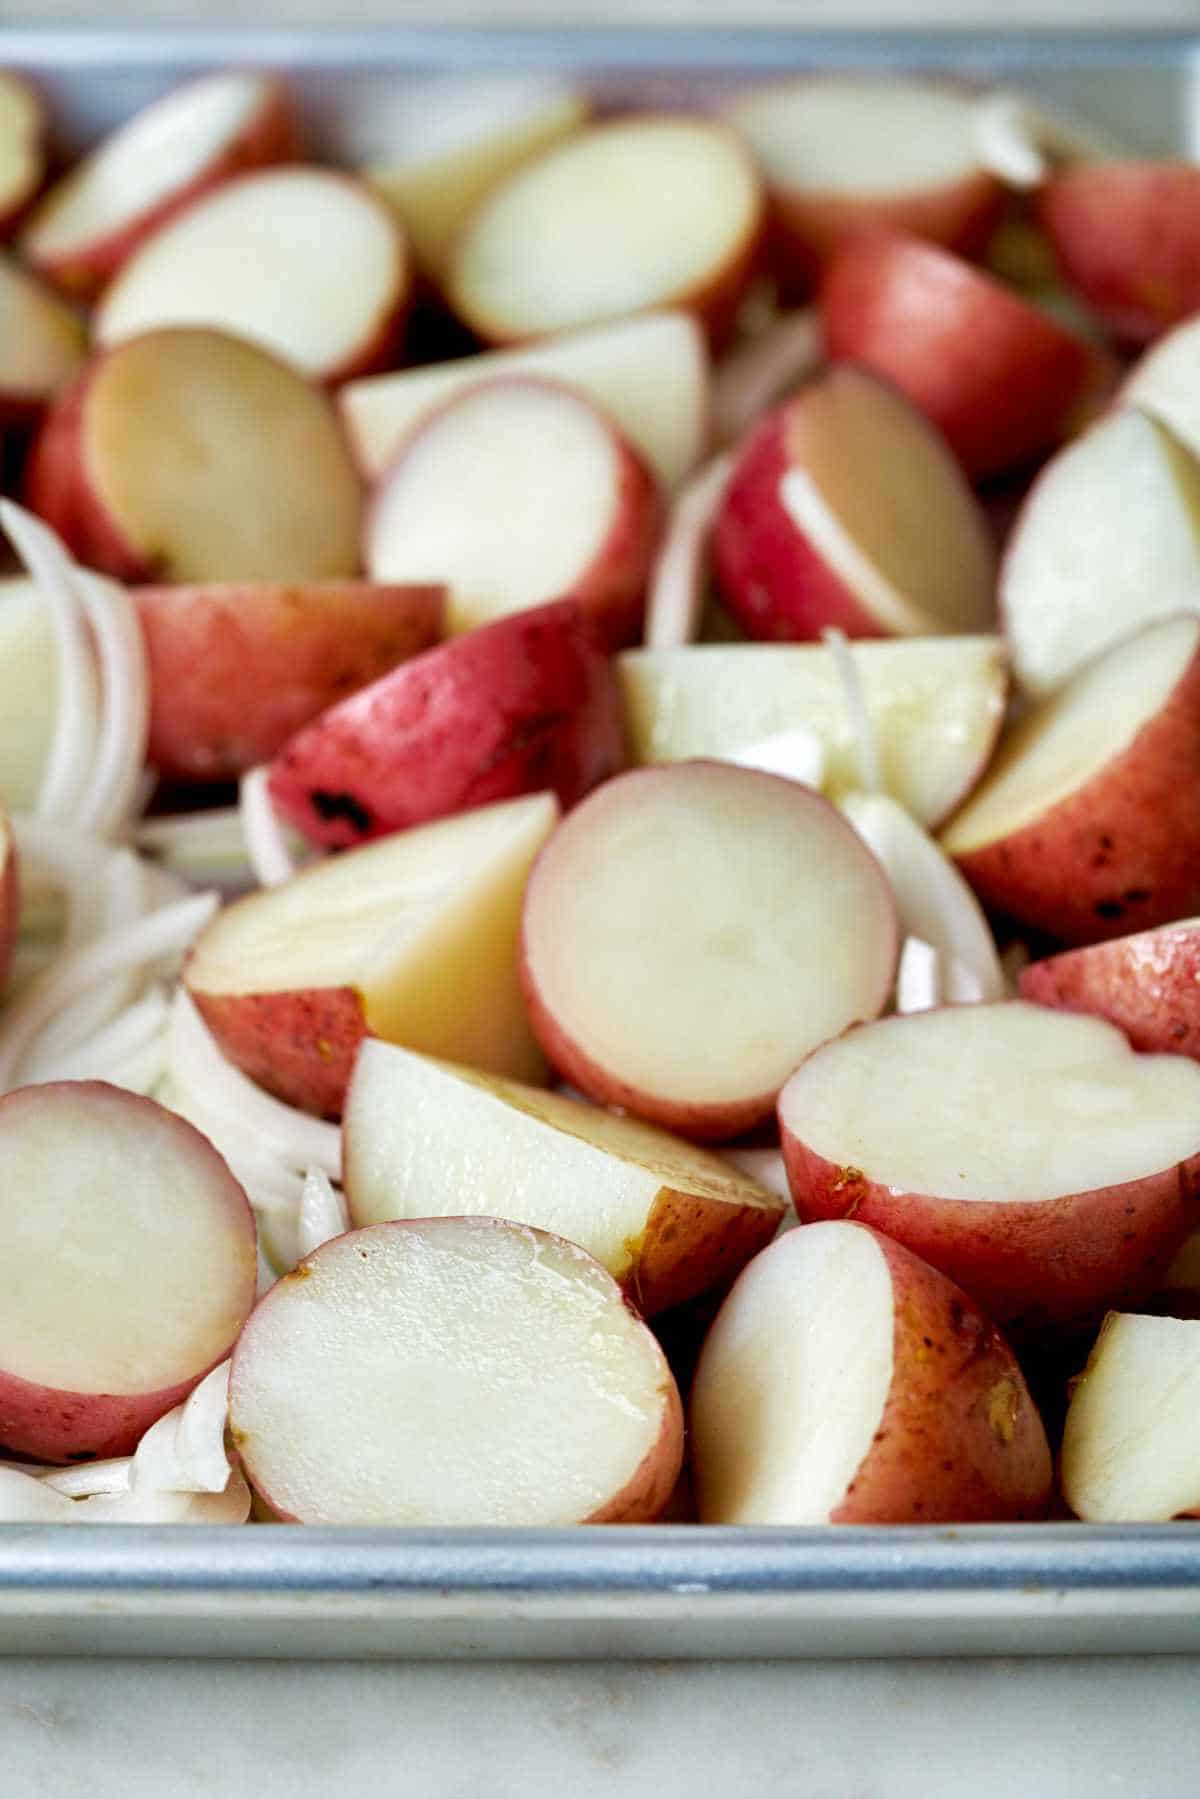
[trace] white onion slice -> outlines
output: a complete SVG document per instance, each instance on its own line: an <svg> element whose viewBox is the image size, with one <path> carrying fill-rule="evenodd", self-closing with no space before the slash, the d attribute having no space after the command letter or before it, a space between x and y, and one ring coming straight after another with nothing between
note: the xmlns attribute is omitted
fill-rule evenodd
<svg viewBox="0 0 1200 1799"><path fill-rule="evenodd" d="M941 983L940 960L937 950L930 944L916 937L910 936L905 939L899 961L895 991L895 1010L902 1015L936 1008L941 1002Z"/></svg>
<svg viewBox="0 0 1200 1799"><path fill-rule="evenodd" d="M142 982L142 969L134 963L103 981L94 982L58 1008L39 1035L38 1050L40 1054L55 1055L70 1051L96 1032L133 1001ZM144 867L134 853L125 849L110 851L104 863L98 884L99 916L91 918L89 936L77 945L81 948L141 919L146 913ZM77 948L69 925L66 948L73 951Z"/></svg>
<svg viewBox="0 0 1200 1799"><path fill-rule="evenodd" d="M684 486L673 503L665 535L652 571L647 600L644 641L647 648L679 648L694 641L699 631L708 573L708 544L712 525L733 465L733 455L727 452L708 463Z"/></svg>
<svg viewBox="0 0 1200 1799"><path fill-rule="evenodd" d="M143 1435L133 1456L129 1483L132 1490L208 1493L224 1492L232 1473L225 1447L230 1362L226 1360L205 1377L182 1404L170 1411Z"/></svg>
<svg viewBox="0 0 1200 1799"><path fill-rule="evenodd" d="M81 828L105 837L113 835L128 827L131 816L142 808L144 767L150 715L150 684L144 640L133 603L122 586L88 570L76 572L77 585L93 634L99 662L103 702L91 782L77 810L76 819Z"/></svg>
<svg viewBox="0 0 1200 1799"><path fill-rule="evenodd" d="M108 1071L140 1052L165 1032L169 1009L162 987L156 985L92 1035L68 1051L56 1053L45 1048L45 1033L28 1058L24 1071L30 1081L46 1081L111 1078Z"/></svg>
<svg viewBox="0 0 1200 1799"><path fill-rule="evenodd" d="M1130 153L1113 138L1097 129L1089 122L1020 93L1000 89L981 97L976 105L974 119L975 143L981 166L1015 189L1026 191L1038 188L1050 175L1056 162L1118 159Z"/></svg>
<svg viewBox="0 0 1200 1799"><path fill-rule="evenodd" d="M73 1523L76 1506L73 1501L45 1484L34 1474L27 1473L11 1466L0 1467L0 1523Z"/></svg>
<svg viewBox="0 0 1200 1799"><path fill-rule="evenodd" d="M352 1227L344 1198L333 1186L322 1169L313 1168L306 1171L300 1203L298 1227L298 1260L311 1253L333 1237L343 1235Z"/></svg>
<svg viewBox="0 0 1200 1799"><path fill-rule="evenodd" d="M830 651L836 673L840 682L855 744L861 785L867 792L880 792L884 789L877 737L866 701L857 664L845 632L835 627L827 627L822 633L822 639Z"/></svg>
<svg viewBox="0 0 1200 1799"><path fill-rule="evenodd" d="M712 412L715 441L719 444L732 443L774 403L819 370L825 357L819 310L813 306L779 316L762 333L734 350L718 364L713 381Z"/></svg>
<svg viewBox="0 0 1200 1799"><path fill-rule="evenodd" d="M268 788L269 770L265 765L254 768L242 776L239 787L239 812L249 862L260 885L264 887L279 885L292 877L297 871L283 828L274 810Z"/></svg>
<svg viewBox="0 0 1200 1799"><path fill-rule="evenodd" d="M738 765L787 778L819 790L823 784L826 766L825 746L816 734L802 727L784 731L728 754L723 759Z"/></svg>

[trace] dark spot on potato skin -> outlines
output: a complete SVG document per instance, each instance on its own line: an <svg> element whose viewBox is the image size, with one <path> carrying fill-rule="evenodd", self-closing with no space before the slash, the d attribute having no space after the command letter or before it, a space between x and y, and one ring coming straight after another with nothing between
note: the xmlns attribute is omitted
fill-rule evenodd
<svg viewBox="0 0 1200 1799"><path fill-rule="evenodd" d="M370 830L373 821L370 811L348 792L334 792L315 788L310 795L311 806L323 823L344 819L358 832L365 834Z"/></svg>

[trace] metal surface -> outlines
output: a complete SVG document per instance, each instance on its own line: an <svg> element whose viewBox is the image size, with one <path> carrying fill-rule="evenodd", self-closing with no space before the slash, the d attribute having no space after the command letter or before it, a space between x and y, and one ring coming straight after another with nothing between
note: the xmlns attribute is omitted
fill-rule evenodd
<svg viewBox="0 0 1200 1799"><path fill-rule="evenodd" d="M319 1656L578 1656L695 1657L1200 1652L1200 1525L1102 1528L1059 1525L940 1529L706 1530L688 1527L527 1532L336 1531L264 1526L228 1530L37 1526L0 1528L0 1653ZM434 70L531 67L575 70L610 98L689 100L747 74L833 66L948 70L974 80L1015 82L1073 106L1146 148L1200 151L1196 101L1197 39L1176 33L1025 34L600 31L125 32L0 30L0 64L25 68L44 84L64 144L77 148L191 71L232 63L270 65L290 72L317 146L352 153L397 86Z"/></svg>

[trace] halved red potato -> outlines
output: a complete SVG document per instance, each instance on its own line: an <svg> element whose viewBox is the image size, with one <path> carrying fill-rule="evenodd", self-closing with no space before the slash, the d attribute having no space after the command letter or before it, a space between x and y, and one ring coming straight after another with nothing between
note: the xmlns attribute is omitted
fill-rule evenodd
<svg viewBox="0 0 1200 1799"><path fill-rule="evenodd" d="M1117 339L1139 346L1200 308L1200 168L1185 162L1145 161L1101 161L1081 163L1053 174L1037 193L1037 218L1050 240L1064 278Z"/></svg>
<svg viewBox="0 0 1200 1799"><path fill-rule="evenodd" d="M202 583L139 587L134 594L149 662L151 701L148 759L166 778L185 781L232 779L274 755L291 736L327 709L441 638L445 596L439 586L345 580L320 582Z"/></svg>
<svg viewBox="0 0 1200 1799"><path fill-rule="evenodd" d="M714 345L729 338L756 264L764 215L763 190L755 165L739 138L716 119L678 114L648 114L617 119L579 132L530 161L488 195L468 220L455 246L445 287L456 314L487 343L511 343L659 307L683 307L696 314Z"/></svg>
<svg viewBox="0 0 1200 1799"><path fill-rule="evenodd" d="M425 276L436 283L448 266L456 238L472 211L500 182L539 153L580 128L590 111L588 96L577 87L545 74L495 72L419 80L406 91L393 93L366 125L356 119L351 128L365 166L360 172L396 211L411 241L416 263Z"/></svg>
<svg viewBox="0 0 1200 1799"><path fill-rule="evenodd" d="M825 754L824 787L834 798L863 783L856 734L833 653L825 645L763 646L709 645L627 652L617 659L632 759L645 764L730 755L797 727L815 734ZM1005 716L1008 681L1004 641L988 635L858 642L852 651L885 787L926 827L943 821L974 786L990 759Z"/></svg>
<svg viewBox="0 0 1200 1799"><path fill-rule="evenodd" d="M1153 343L1134 365L1120 391L1119 400L1160 421L1194 457L1200 457L1200 316L1185 320Z"/></svg>
<svg viewBox="0 0 1200 1799"><path fill-rule="evenodd" d="M228 1353L254 1303L256 1274L255 1225L245 1194L212 1144L189 1124L150 1099L95 1081L22 1087L0 1098L0 1249L8 1283L0 1330L0 1442L11 1451L49 1462L130 1454L147 1427L180 1402Z"/></svg>
<svg viewBox="0 0 1200 1799"><path fill-rule="evenodd" d="M666 1505L681 1469L683 1429L680 1399L662 1351L607 1272L578 1246L543 1231L490 1218L447 1217L389 1222L337 1237L304 1260L262 1299L239 1338L230 1377L230 1428L243 1468L270 1513L285 1522L369 1526L551 1526L652 1521Z"/></svg>
<svg viewBox="0 0 1200 1799"><path fill-rule="evenodd" d="M999 602L1017 681L1030 693L1042 696L1060 685L1092 657L1151 620L1182 611L1200 612L1200 463L1161 424L1132 408L1112 413L1055 456L1035 480L1009 537L1000 573Z"/></svg>
<svg viewBox="0 0 1200 1799"><path fill-rule="evenodd" d="M86 332L81 318L49 289L12 259L0 254L0 425L23 425L35 420L44 405L65 385L86 356Z"/></svg>
<svg viewBox="0 0 1200 1799"><path fill-rule="evenodd" d="M45 115L41 100L26 81L11 71L0 69L0 237L6 236L13 230L43 181L46 167L45 142Z"/></svg>
<svg viewBox="0 0 1200 1799"><path fill-rule="evenodd" d="M923 1011L866 1025L818 1048L787 1082L778 1102L784 1155L797 1212L802 1220L852 1217L887 1233L967 1289L992 1315L1032 1336L1039 1328L1097 1320L1109 1306L1145 1298L1200 1215L1200 1068L1184 1057L1138 1055L1119 1031L1103 1021L1013 1001Z"/></svg>
<svg viewBox="0 0 1200 1799"><path fill-rule="evenodd" d="M273 763L268 787L275 810L314 843L339 848L522 793L552 790L565 808L621 767L625 759L620 701L609 661L596 643L585 614L568 602L497 620L405 663L327 711L289 740Z"/></svg>
<svg viewBox="0 0 1200 1799"><path fill-rule="evenodd" d="M569 597L589 616L603 642L616 648L639 640L650 566L662 526L662 506L654 476L636 451L588 399L566 386L525 375L485 381L454 395L414 429L377 485L366 524L364 559L375 579L445 582L450 632L464 632L507 614Z"/></svg>
<svg viewBox="0 0 1200 1799"><path fill-rule="evenodd" d="M5 813L0 809L0 989L7 978L16 944L20 920L20 886L18 854L10 823Z"/></svg>
<svg viewBox="0 0 1200 1799"><path fill-rule="evenodd" d="M242 70L209 75L183 85L135 115L91 151L49 190L25 225L20 238L21 253L39 272L68 290L90 298L111 278L134 249L156 228L194 199L241 171L287 160L297 153L297 141L290 101L281 82L262 71Z"/></svg>
<svg viewBox="0 0 1200 1799"><path fill-rule="evenodd" d="M537 1081L545 1070L522 1004L518 971L519 921L528 871L559 816L553 795L537 794L444 819L319 863L280 885L253 893L221 911L196 941L185 970L185 984L226 1056L269 1091L306 1111L338 1116L358 1045L369 1034L517 1079Z"/></svg>
<svg viewBox="0 0 1200 1799"><path fill-rule="evenodd" d="M729 1281L774 1235L786 1208L777 1196L718 1157L641 1122L558 1094L424 1058L392 1045L367 1039L359 1051L344 1113L345 1189L353 1223L364 1226L395 1218L471 1215L504 1217L550 1230L585 1249L617 1279L642 1314L649 1316Z"/></svg>
<svg viewBox="0 0 1200 1799"><path fill-rule="evenodd" d="M338 394L338 407L359 467L369 481L381 476L419 423L462 390L494 377L522 375L564 382L591 400L617 427L669 488L678 484L703 456L709 429L709 363L703 336L694 318L683 311L652 312L561 335L517 349L485 353L429 367L418 367L347 384Z"/></svg>
<svg viewBox="0 0 1200 1799"><path fill-rule="evenodd" d="M1061 1485L1066 1502L1081 1520L1100 1523L1151 1522L1200 1513L1200 1320L1113 1312L1107 1316L1083 1373L1074 1385L1062 1443Z"/></svg>
<svg viewBox="0 0 1200 1799"><path fill-rule="evenodd" d="M552 1062L581 1092L699 1140L733 1138L769 1117L779 1087L810 1048L855 1020L877 1016L890 990L898 948L894 902L880 867L837 812L809 788L775 776L716 762L693 762L633 771L605 784L568 815L539 859L526 894L522 930L522 981L535 1031Z"/></svg>
<svg viewBox="0 0 1200 1799"><path fill-rule="evenodd" d="M354 575L358 567L362 501L357 477L329 400L295 371L257 346L218 331L184 328L149 333L97 354L52 406L33 447L25 478L27 502L48 521L82 562L131 581L305 581Z"/></svg>
<svg viewBox="0 0 1200 1799"><path fill-rule="evenodd" d="M793 1230L759 1255L740 1276L704 1340L690 1398L691 1461L700 1521L709 1524L766 1525L959 1523L1017 1520L1045 1515L1053 1475L1046 1435L1015 1358L999 1331L966 1294L899 1244L859 1223L831 1222Z"/></svg>
<svg viewBox="0 0 1200 1799"><path fill-rule="evenodd" d="M753 638L786 641L817 637L829 625L855 636L898 636L987 630L993 618L994 556L985 519L955 459L939 435L910 401L868 373L843 365L812 382L758 424L739 453L718 517L712 546L718 582L735 619Z"/></svg>
<svg viewBox="0 0 1200 1799"><path fill-rule="evenodd" d="M55 729L58 694L58 654L52 614L35 580L24 576L0 577L0 806L14 811L33 812Z"/></svg>
<svg viewBox="0 0 1200 1799"><path fill-rule="evenodd" d="M411 281L405 240L391 210L366 185L339 171L294 165L247 172L199 198L148 237L125 262L100 299L92 322L95 341L106 346L164 327L195 325L222 330L258 343L315 380L333 384L385 368L398 359L410 297Z"/></svg>
<svg viewBox="0 0 1200 1799"><path fill-rule="evenodd" d="M849 238L871 227L890 226L970 254L983 248L1005 205L1002 183L982 165L977 144L975 97L946 84L894 78L825 76L799 78L753 89L726 108L725 116L750 144L764 170L770 197L771 264L787 293L809 292L822 264Z"/></svg>
<svg viewBox="0 0 1200 1799"><path fill-rule="evenodd" d="M1092 661L1058 692L1018 718L976 791L944 829L940 840L986 905L1073 946L1124 935L1190 915L1200 908L1200 618L1182 616L1154 623Z"/></svg>
<svg viewBox="0 0 1200 1799"><path fill-rule="evenodd" d="M1155 929L1065 952L1032 963L1021 972L1018 983L1021 996L1039 1004L1102 1017L1120 1028L1138 1050L1200 1057L1200 919L1187 919Z"/></svg>
<svg viewBox="0 0 1200 1799"><path fill-rule="evenodd" d="M1101 350L958 256L909 236L879 232L855 239L837 253L827 269L820 295L826 352L832 360L852 362L894 383L939 429L973 480L1003 472L1052 448L1072 434L1115 386L1117 366Z"/></svg>

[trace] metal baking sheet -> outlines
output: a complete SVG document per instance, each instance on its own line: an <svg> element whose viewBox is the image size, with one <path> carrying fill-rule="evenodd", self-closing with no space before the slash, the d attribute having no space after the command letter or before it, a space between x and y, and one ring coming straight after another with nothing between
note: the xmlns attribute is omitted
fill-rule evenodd
<svg viewBox="0 0 1200 1799"><path fill-rule="evenodd" d="M708 1657L1200 1652L1200 1525L1102 1528L1064 1523L1005 1527L826 1529L591 1528L548 1532L20 1526L0 1527L0 1653L414 1657ZM1200 155L1200 33L807 32L786 30L512 31L0 30L0 63L35 75L50 99L63 146L76 149L190 73L231 64L274 66L291 76L315 145L334 154L354 152L396 86L441 70L551 68L577 73L610 100L687 104L744 77L829 67L945 70L975 81L1016 83L1076 108L1148 151Z"/></svg>

